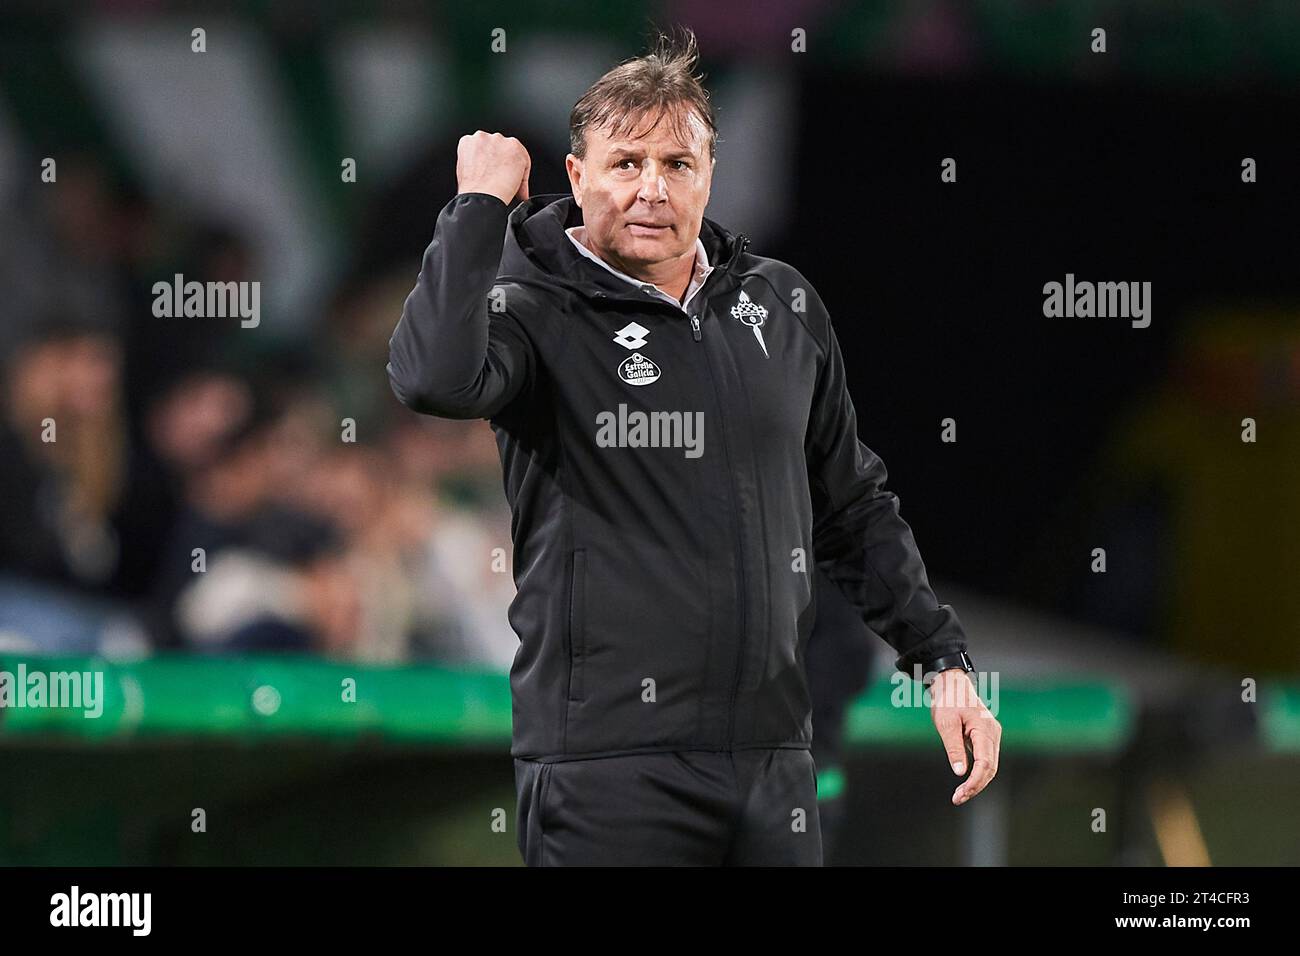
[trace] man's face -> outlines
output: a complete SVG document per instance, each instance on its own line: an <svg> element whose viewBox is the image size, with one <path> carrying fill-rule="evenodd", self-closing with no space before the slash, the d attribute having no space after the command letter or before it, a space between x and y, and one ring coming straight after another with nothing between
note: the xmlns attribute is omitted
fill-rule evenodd
<svg viewBox="0 0 1300 956"><path fill-rule="evenodd" d="M611 138L605 128L586 131L586 157L581 159L570 153L565 161L576 203L582 208L589 243L600 257L634 276L656 271L655 266L680 260L693 261L695 247L710 192L713 164L709 156L707 129L693 110L689 114L690 140L684 143L674 133L674 126L669 115L641 117L627 137Z"/></svg>

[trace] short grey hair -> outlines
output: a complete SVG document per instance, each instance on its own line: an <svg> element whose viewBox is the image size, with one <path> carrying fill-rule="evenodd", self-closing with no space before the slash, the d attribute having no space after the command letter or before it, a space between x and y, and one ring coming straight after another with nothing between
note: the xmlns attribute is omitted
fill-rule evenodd
<svg viewBox="0 0 1300 956"><path fill-rule="evenodd" d="M659 33L651 52L623 62L606 73L589 88L573 107L570 118L570 150L576 157L585 158L587 129L609 127L612 136L629 135L646 116L656 116L654 129L667 114L677 136L685 142L691 141L690 115L693 110L707 131L710 159L715 159L718 136L716 115L708 93L702 84L703 76L693 74L698 60L698 48L694 32L684 27L678 39Z"/></svg>

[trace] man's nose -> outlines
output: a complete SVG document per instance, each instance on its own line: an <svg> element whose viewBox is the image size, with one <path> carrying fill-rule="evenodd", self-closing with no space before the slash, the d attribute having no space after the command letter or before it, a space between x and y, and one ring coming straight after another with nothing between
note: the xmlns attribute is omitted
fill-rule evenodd
<svg viewBox="0 0 1300 956"><path fill-rule="evenodd" d="M658 202L666 200L668 193L666 181L662 173L652 166L647 166L642 176L638 197L647 202Z"/></svg>

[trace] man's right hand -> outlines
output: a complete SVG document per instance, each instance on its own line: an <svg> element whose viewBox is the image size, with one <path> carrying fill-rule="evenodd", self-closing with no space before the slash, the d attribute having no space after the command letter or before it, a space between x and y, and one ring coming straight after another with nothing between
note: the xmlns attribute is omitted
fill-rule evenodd
<svg viewBox="0 0 1300 956"><path fill-rule="evenodd" d="M527 151L518 139L478 130L474 134L462 136L458 142L457 169L458 193L484 193L496 196L508 205L516 198L523 200L529 199L528 180L532 162Z"/></svg>

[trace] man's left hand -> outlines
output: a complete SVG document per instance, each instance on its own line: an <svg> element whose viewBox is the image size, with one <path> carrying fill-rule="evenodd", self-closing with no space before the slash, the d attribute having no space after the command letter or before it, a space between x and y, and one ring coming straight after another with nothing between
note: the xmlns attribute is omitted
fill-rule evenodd
<svg viewBox="0 0 1300 956"><path fill-rule="evenodd" d="M940 672L930 685L932 718L941 738L953 771L960 776L966 772L967 740L974 760L970 775L952 794L953 805L962 805L985 788L997 773L1002 727L977 694L974 684L962 669L954 668Z"/></svg>

